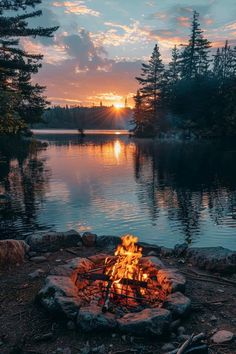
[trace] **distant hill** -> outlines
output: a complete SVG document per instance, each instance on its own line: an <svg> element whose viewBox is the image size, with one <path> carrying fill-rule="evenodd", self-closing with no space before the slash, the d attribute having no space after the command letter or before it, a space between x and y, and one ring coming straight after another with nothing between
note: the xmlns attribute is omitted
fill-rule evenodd
<svg viewBox="0 0 236 354"><path fill-rule="evenodd" d="M43 118L44 122L33 126L33 128L44 128L67 129L128 129L131 127L130 122L132 118L133 109L127 108L122 108L118 109L114 107L64 107L56 106L46 111Z"/></svg>

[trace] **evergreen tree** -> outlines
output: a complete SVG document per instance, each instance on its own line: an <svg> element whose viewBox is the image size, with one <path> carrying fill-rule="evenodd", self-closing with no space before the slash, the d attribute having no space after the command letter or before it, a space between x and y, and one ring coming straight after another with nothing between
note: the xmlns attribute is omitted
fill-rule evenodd
<svg viewBox="0 0 236 354"><path fill-rule="evenodd" d="M172 50L172 58L170 64L169 62L169 67L167 72L168 78L168 82L173 85L174 84L179 80L180 76L180 54L179 50L176 45L175 45L173 49Z"/></svg>
<svg viewBox="0 0 236 354"><path fill-rule="evenodd" d="M134 131L136 136L142 136L146 127L145 116L146 118L146 116L143 104L143 98L139 90L138 90L136 95L134 96L135 106L134 110L132 123L135 125Z"/></svg>
<svg viewBox="0 0 236 354"><path fill-rule="evenodd" d="M146 124L145 131L149 130L151 134L155 134L155 131L158 127L158 109L160 108L161 100L161 91L163 86L164 74L164 65L163 65L158 45L155 45L151 58L147 64L143 63L141 76L136 78L141 86L140 91L142 98L144 102L146 115L145 124Z"/></svg>
<svg viewBox="0 0 236 354"><path fill-rule="evenodd" d="M198 76L202 76L206 75L209 69L210 61L209 56L209 52L211 45L209 41L203 36L203 32L200 27L199 18L199 14L194 10L191 31L191 33L188 45L184 49L181 56L181 64L182 68L181 73L182 78L190 79L194 78Z"/></svg>
<svg viewBox="0 0 236 354"><path fill-rule="evenodd" d="M44 88L38 85L33 85L31 81L31 75L37 73L41 65L42 55L33 55L19 48L19 42L22 37L35 37L39 36L48 37L52 37L54 32L58 27L45 28L41 27L34 28L30 28L27 19L36 17L41 15L42 11L34 11L27 12L28 8L32 8L41 3L41 0L5 0L0 3L0 95L7 100L11 99L11 105L4 106L4 100L0 101L1 126L3 126L1 131L12 133L20 132L23 129L25 129L27 123L38 121L48 103L42 95ZM11 14L20 10L24 10L24 13L13 15Z"/></svg>

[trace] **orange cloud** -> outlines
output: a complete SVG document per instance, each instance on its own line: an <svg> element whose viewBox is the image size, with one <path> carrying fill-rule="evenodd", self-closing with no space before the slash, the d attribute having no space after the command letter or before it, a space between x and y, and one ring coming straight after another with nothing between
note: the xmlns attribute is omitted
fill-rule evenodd
<svg viewBox="0 0 236 354"><path fill-rule="evenodd" d="M65 1L63 2L55 2L54 1L53 6L58 7L65 7L65 13L69 14L70 13L78 15L89 15L98 17L100 14L99 12L92 9L86 6L84 1Z"/></svg>
<svg viewBox="0 0 236 354"><path fill-rule="evenodd" d="M185 27L189 27L190 25L190 19L189 17L181 16L179 17L177 17L177 21L180 26Z"/></svg>

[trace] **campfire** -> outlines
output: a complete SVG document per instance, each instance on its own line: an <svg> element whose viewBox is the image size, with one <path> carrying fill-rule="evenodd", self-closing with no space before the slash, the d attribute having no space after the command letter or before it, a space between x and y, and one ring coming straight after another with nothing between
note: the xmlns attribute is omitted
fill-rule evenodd
<svg viewBox="0 0 236 354"><path fill-rule="evenodd" d="M47 277L45 285L40 291L37 298L42 305L55 316L59 316L75 321L76 326L84 331L105 330L119 331L123 333L132 333L136 335L161 335L168 332L171 322L176 319L186 315L189 311L191 301L183 293L185 289L185 278L175 269L166 267L157 256L145 255L142 248L138 243L138 238L131 235L121 236L121 242L117 247L113 255L105 253L98 253L87 258L78 257L71 260L65 265L56 267L51 275ZM109 246L106 252L110 252Z"/></svg>
<svg viewBox="0 0 236 354"><path fill-rule="evenodd" d="M93 288L97 287L96 294L100 294L99 303L102 307L103 312L109 311L114 312L114 308L118 307L123 310L128 309L131 311L140 311L140 308L153 307L159 307L166 297L166 291L163 290L157 279L157 268L151 265L151 262L142 259L142 248L138 244L138 238L131 235L126 235L121 238L122 242L117 248L113 256L105 258L104 262L101 267L97 268L78 276L78 279L85 279L89 281L86 285L92 284Z"/></svg>

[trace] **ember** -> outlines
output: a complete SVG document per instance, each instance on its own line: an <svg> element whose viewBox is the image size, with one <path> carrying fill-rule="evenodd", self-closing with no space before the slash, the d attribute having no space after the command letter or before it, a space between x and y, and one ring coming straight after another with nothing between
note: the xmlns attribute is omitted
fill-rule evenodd
<svg viewBox="0 0 236 354"><path fill-rule="evenodd" d="M173 268L167 268L157 256L143 256L142 249L138 244L138 238L131 235L126 235L121 238L121 243L117 248L114 255L102 254L103 253L93 255L88 258L74 258L66 265L55 269L54 274L47 277L45 285L38 294L38 299L43 306L53 314L60 315L69 319L73 318L77 326L86 332L97 330L115 330L125 333L131 333L137 335L161 335L167 332L172 320L179 318L187 314L190 308L191 302L183 293L185 288L185 278Z"/></svg>
<svg viewBox="0 0 236 354"><path fill-rule="evenodd" d="M117 248L113 257L107 257L102 268L102 273L94 273L94 271L83 274L82 277L92 281L101 281L100 285L102 294L100 304L103 308L103 311L112 310L114 305L124 308L133 308L133 311L140 311L140 305L142 308L149 307L159 307L166 297L166 291L164 291L158 282L157 277L157 268L150 264L147 260L142 258L142 247L138 246L138 238L131 235L126 235L121 238L122 242Z"/></svg>

